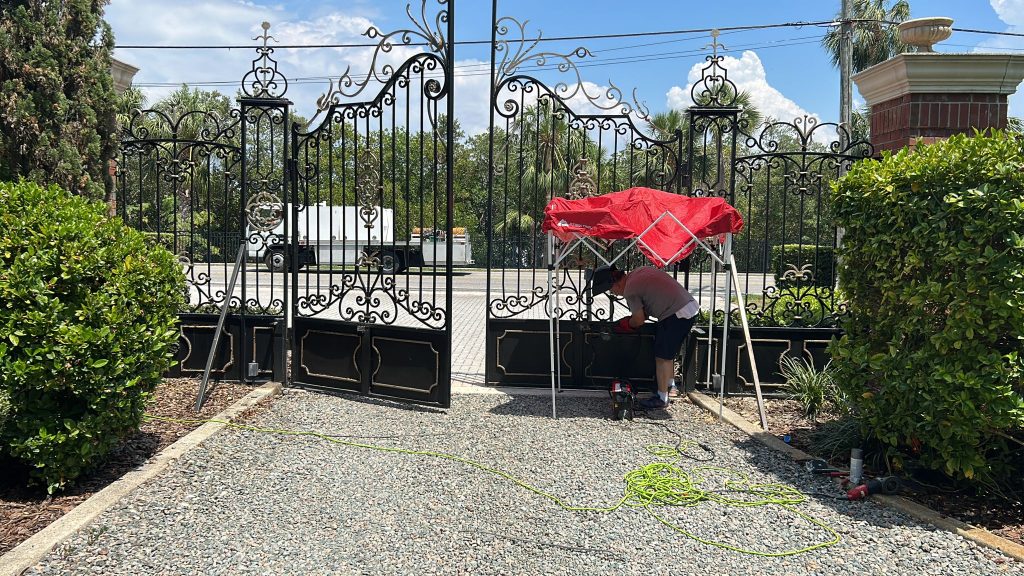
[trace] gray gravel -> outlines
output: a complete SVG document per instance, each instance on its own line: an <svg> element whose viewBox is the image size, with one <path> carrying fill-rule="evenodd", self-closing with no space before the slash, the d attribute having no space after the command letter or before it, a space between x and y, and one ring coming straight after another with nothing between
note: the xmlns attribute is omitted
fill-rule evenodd
<svg viewBox="0 0 1024 576"><path fill-rule="evenodd" d="M503 479L456 462L341 446L316 438L227 430L213 437L49 555L26 574L419 574L744 574L1024 574L1024 566L994 552L869 502L851 503L815 498L797 508L837 529L843 540L835 546L785 558L756 557L704 545L672 531L640 509L621 509L612 513L572 513ZM497 467L577 505L604 506L622 497L624 473L655 460L643 446L674 441L665 429L640 422L612 422L604 398L562 397L559 421L550 419L550 399L543 396L459 395L448 412L360 399L288 391L255 421L256 425L371 437L359 441L458 454ZM690 508L659 509L666 519L701 537L763 551L797 548L830 539L826 533L779 506L737 509L706 503ZM713 465L738 469L758 482L784 482L807 491L838 493L831 481L807 476L798 466L686 402L675 401L663 423L714 449ZM695 447L689 452L701 458L707 454ZM686 460L687 469L701 464Z"/></svg>

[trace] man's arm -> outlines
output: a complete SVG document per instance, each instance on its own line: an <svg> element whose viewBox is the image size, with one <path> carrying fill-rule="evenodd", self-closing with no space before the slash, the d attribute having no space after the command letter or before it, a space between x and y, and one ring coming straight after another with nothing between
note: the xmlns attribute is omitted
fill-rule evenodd
<svg viewBox="0 0 1024 576"><path fill-rule="evenodd" d="M638 307L637 310L633 311L631 316L629 319L629 326L634 329L638 328L644 324L647 318L647 316L643 307Z"/></svg>

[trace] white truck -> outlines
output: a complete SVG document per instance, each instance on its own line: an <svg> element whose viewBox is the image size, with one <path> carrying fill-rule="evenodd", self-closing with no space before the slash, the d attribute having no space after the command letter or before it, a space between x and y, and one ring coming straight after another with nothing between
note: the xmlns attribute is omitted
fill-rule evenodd
<svg viewBox="0 0 1024 576"><path fill-rule="evenodd" d="M350 267L362 261L364 257L373 259L381 272L396 273L413 267L442 266L446 263L446 236L441 230L414 228L409 241L394 241L394 210L389 208L374 207L372 214L363 215L359 206L331 206L320 204L301 208L296 223L298 238L297 261L299 266ZM268 269L276 272L285 270L285 226L283 222L269 232L247 232L247 251L250 259L263 262ZM473 263L470 241L464 228L453 228L453 265L468 265Z"/></svg>

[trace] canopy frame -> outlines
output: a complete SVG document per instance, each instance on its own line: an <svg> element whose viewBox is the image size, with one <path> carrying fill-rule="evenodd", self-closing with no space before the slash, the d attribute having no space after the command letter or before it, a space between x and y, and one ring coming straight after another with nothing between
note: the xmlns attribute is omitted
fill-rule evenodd
<svg viewBox="0 0 1024 576"><path fill-rule="evenodd" d="M740 317L754 381L756 401L762 430L769 431L757 367L755 362L743 295L740 289L732 248L733 233L725 233L722 244L722 253L699 237L670 210L666 210L641 232L632 238L611 258L605 256L595 243L596 238L574 231L570 232L571 239L560 243L552 230L547 231L548 297L545 307L549 322L550 366L552 402L552 417L557 419L557 395L561 390L561 347L559 326L560 318L560 292L555 290L555 278L562 263L572 252L581 247L588 249L605 265L612 265L633 248L639 245L648 248L645 252L652 262L662 268L688 252L690 246L696 245L705 251L713 260L711 307L707 337L708 355L706 383L712 384L712 376L717 380L719 395L719 421L723 419L724 389L730 310L734 286L739 306ZM680 226L689 237L671 257L665 259L650 248L643 238L667 217ZM720 373L712 375L711 350L714 333L714 316L717 292L717 277L716 266L727 272L725 279L725 312L721 332L721 346Z"/></svg>

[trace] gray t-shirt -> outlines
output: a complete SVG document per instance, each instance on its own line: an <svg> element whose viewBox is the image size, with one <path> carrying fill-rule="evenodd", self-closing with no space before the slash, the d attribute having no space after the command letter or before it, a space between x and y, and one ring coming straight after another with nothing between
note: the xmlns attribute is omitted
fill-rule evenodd
<svg viewBox="0 0 1024 576"><path fill-rule="evenodd" d="M667 273L658 269L649 266L635 269L627 274L623 294L630 311L636 311L641 305L647 315L662 319L673 315L694 300L691 294L675 279Z"/></svg>

